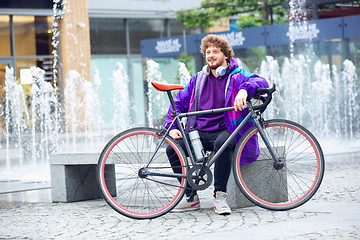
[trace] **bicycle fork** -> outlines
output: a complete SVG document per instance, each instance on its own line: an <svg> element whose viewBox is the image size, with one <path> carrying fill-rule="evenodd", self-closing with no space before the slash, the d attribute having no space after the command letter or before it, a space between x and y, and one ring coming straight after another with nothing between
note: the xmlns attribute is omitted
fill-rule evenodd
<svg viewBox="0 0 360 240"><path fill-rule="evenodd" d="M276 155L265 133L260 122L257 118L256 114L252 109L252 105L250 104L249 106L251 117L259 131L259 133L271 155L274 161L274 168L277 170L279 170L283 168L284 167L284 163L279 160Z"/></svg>

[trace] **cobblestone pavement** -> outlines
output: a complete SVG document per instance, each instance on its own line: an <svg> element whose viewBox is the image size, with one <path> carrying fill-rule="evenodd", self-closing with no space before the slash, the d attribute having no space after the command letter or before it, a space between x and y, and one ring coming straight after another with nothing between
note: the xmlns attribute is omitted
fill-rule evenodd
<svg viewBox="0 0 360 240"><path fill-rule="evenodd" d="M97 200L69 203L13 203L0 206L0 239L197 239L201 238L212 239L271 239L288 240L307 239L360 239L360 157L355 160L351 160L343 164L338 161L327 165L324 179L320 189L310 202L296 209L285 212L274 212L255 207L239 209L234 209L232 214L227 216L218 216L211 207L210 200L203 199L203 205L201 210L188 213L170 213L162 217L151 220L133 220L122 216L114 211L102 200ZM199 196L208 198L207 194Z"/></svg>

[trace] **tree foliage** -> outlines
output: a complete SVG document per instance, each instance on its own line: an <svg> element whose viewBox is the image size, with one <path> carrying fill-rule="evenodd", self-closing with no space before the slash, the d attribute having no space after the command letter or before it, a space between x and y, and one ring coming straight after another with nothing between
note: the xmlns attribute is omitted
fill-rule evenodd
<svg viewBox="0 0 360 240"><path fill-rule="evenodd" d="M205 0L201 3L201 7L197 9L187 10L182 10L177 13L180 20L188 27L197 27L208 28L214 26L217 20L226 17L234 17L238 18L237 23L238 27L242 28L263 25L267 25L271 24L271 16L275 16L274 22L283 23L287 18L287 11L282 8L282 4L286 0L219 0Z"/></svg>

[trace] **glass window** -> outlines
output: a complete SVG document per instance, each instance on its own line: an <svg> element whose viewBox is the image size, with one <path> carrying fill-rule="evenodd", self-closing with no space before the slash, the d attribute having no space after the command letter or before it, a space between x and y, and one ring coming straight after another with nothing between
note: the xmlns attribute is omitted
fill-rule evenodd
<svg viewBox="0 0 360 240"><path fill-rule="evenodd" d="M148 81L157 80L156 77L160 75L158 75L158 70L161 74L161 80L170 83L175 83L179 84L181 78L187 75L182 75L178 72L179 68L179 58L171 57L165 57L163 58L153 58L152 60L158 64L159 64L159 68L147 69L149 72L151 69L151 74L147 74ZM157 91L151 86L149 90L152 97L152 115L155 125L158 126L157 124L163 124L164 119L163 118L166 114L170 105L167 95L162 92ZM187 62L189 67L191 71L189 73L195 69L195 59L193 58ZM183 79L186 81L190 81L190 77L189 79Z"/></svg>
<svg viewBox="0 0 360 240"><path fill-rule="evenodd" d="M13 16L14 27L15 49L15 56L26 56L47 55L51 55L53 47L51 46L52 36L51 27L52 19L51 17L43 16Z"/></svg>
<svg viewBox="0 0 360 240"><path fill-rule="evenodd" d="M52 35L51 26L53 21L53 17L43 16L35 16L35 27L36 47L36 55L51 55L52 53L53 47L51 43L52 43Z"/></svg>
<svg viewBox="0 0 360 240"><path fill-rule="evenodd" d="M289 58L290 54L290 49L288 43L287 45L283 45L267 46L266 49L267 50L266 54L270 56L273 56L279 63L281 65L285 58Z"/></svg>
<svg viewBox="0 0 360 240"><path fill-rule="evenodd" d="M35 17L33 16L14 16L13 19L14 24L15 50L15 55L18 56L32 56L36 55L36 49L35 26Z"/></svg>
<svg viewBox="0 0 360 240"><path fill-rule="evenodd" d="M354 38L349 40L349 46L350 56L350 60L354 63L357 75L358 76L360 76L360 38Z"/></svg>
<svg viewBox="0 0 360 240"><path fill-rule="evenodd" d="M128 21L129 29L130 49L130 53L133 54L140 54L141 52L141 48L140 41L144 39L160 38L165 37L166 37L165 29L165 20L159 19L129 19Z"/></svg>
<svg viewBox="0 0 360 240"><path fill-rule="evenodd" d="M45 0L27 1L21 1L7 0L5 0L0 1L0 8L21 8L40 9L52 9L53 5L53 1Z"/></svg>
<svg viewBox="0 0 360 240"><path fill-rule="evenodd" d="M9 16L1 15L0 16L0 56L10 56L11 54L10 33L10 27L9 20Z"/></svg>
<svg viewBox="0 0 360 240"><path fill-rule="evenodd" d="M49 82L52 81L53 75L53 59L49 58L20 58L22 59L17 59L15 60L16 74L17 79L21 81L20 76L20 70L23 69L29 69L34 66L43 69L45 72L44 79Z"/></svg>
<svg viewBox="0 0 360 240"><path fill-rule="evenodd" d="M199 34L201 33L201 29L199 28L186 28L181 21L182 20L175 19L171 19L169 20L170 28L170 36L178 36L183 35L183 31L185 31L186 34Z"/></svg>
<svg viewBox="0 0 360 240"><path fill-rule="evenodd" d="M126 30L124 22L124 19L119 19L115 18L111 19L97 18L90 18L90 30L91 50L91 54L126 54Z"/></svg>
<svg viewBox="0 0 360 240"><path fill-rule="evenodd" d="M320 57L322 62L325 64L329 64L330 66L334 65L338 68L336 69L341 69L342 65L342 58L341 45L341 41L333 40L335 41L331 41L315 42L311 44L315 45L318 44L320 49L319 53L314 52Z"/></svg>
<svg viewBox="0 0 360 240"><path fill-rule="evenodd" d="M234 50L234 58L239 58L242 62L244 66L242 67L245 69L250 71L251 72L255 72L256 69L260 67L261 61L265 59L266 55L266 48L264 47L253 47L251 48L247 48Z"/></svg>
<svg viewBox="0 0 360 240"><path fill-rule="evenodd" d="M20 76L20 70L23 69L30 69L30 67L37 66L37 59L33 58L28 58L24 59L17 59L15 60L16 74L16 78L21 81Z"/></svg>
<svg viewBox="0 0 360 240"><path fill-rule="evenodd" d="M9 64L5 63L0 63L0 135L4 134L6 133L4 129L5 129L4 122L5 105L4 100L4 95L5 89L4 91L5 83L5 68L9 66Z"/></svg>
<svg viewBox="0 0 360 240"><path fill-rule="evenodd" d="M93 79L94 89L96 89L99 96L99 105L101 120L104 122L100 125L102 129L114 129L114 113L116 110L114 107L113 97L115 94L114 89L114 75L117 68L117 64L120 63L123 67L126 72L127 76L128 62L127 58L114 56L115 57L92 56L91 61L91 68ZM99 79L95 79L95 72L98 71ZM98 119L96 120L99 121L98 116L94 116Z"/></svg>
<svg viewBox="0 0 360 240"><path fill-rule="evenodd" d="M133 90L133 97L132 95L133 102L133 106L137 106L133 108L135 113L134 115L133 124L136 126L144 126L145 124L145 104L144 97L146 94L144 91L144 80L142 72L143 70L143 63L140 61L132 61L132 74L133 78L131 82Z"/></svg>

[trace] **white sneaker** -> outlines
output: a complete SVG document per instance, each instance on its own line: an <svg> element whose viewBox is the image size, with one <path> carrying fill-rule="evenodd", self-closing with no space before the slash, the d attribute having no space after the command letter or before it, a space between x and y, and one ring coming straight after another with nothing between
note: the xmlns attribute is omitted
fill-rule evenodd
<svg viewBox="0 0 360 240"><path fill-rule="evenodd" d="M220 215L226 215L231 214L231 210L229 206L227 204L226 200L227 194L223 192L219 191L215 193L217 194L216 195L213 200L214 204L214 208L215 212L219 214Z"/></svg>
<svg viewBox="0 0 360 240"><path fill-rule="evenodd" d="M188 202L189 197L187 197L185 196L182 200L172 211L173 212L183 212L188 211L199 210L200 208L200 203L198 195L195 195L192 202Z"/></svg>

